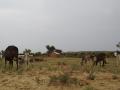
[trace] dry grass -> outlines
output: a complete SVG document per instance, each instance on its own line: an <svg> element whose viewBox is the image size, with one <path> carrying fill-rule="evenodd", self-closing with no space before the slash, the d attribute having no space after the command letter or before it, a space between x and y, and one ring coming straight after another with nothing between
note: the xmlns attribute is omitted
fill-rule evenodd
<svg viewBox="0 0 120 90"><path fill-rule="evenodd" d="M93 68L92 66L93 65L89 63L82 66L80 64L80 59L78 58L44 58L48 61L36 62L35 62L31 64L28 66L25 65L21 66L19 70L17 71L16 72L16 67L14 63L14 67L12 70L6 69L4 69L4 62L2 61L0 61L0 90L120 90L120 86L119 88L120 82L120 65L118 66L116 66L115 59L113 58L108 59L108 64L104 67L97 66Z"/></svg>

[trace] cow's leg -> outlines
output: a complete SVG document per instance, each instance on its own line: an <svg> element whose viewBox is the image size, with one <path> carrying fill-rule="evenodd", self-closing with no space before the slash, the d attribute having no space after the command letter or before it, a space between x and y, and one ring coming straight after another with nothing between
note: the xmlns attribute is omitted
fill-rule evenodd
<svg viewBox="0 0 120 90"><path fill-rule="evenodd" d="M104 63L104 64L108 64L108 63L105 58Z"/></svg>
<svg viewBox="0 0 120 90"><path fill-rule="evenodd" d="M27 59L27 63L26 61L27 65L27 67L29 63Z"/></svg>
<svg viewBox="0 0 120 90"><path fill-rule="evenodd" d="M18 71L18 58L16 61L17 69Z"/></svg>
<svg viewBox="0 0 120 90"><path fill-rule="evenodd" d="M85 65L87 63L87 59L85 59Z"/></svg>
<svg viewBox="0 0 120 90"><path fill-rule="evenodd" d="M5 59L5 68L6 70L7 60L7 59Z"/></svg>
<svg viewBox="0 0 120 90"><path fill-rule="evenodd" d="M96 67L98 63L98 60L96 60L95 63Z"/></svg>
<svg viewBox="0 0 120 90"><path fill-rule="evenodd" d="M93 62L93 66L95 66L97 61L96 60Z"/></svg>
<svg viewBox="0 0 120 90"><path fill-rule="evenodd" d="M18 71L18 57L16 57L16 61L17 69Z"/></svg>
<svg viewBox="0 0 120 90"><path fill-rule="evenodd" d="M81 65L83 65L83 60L84 62L83 58L81 61Z"/></svg>
<svg viewBox="0 0 120 90"><path fill-rule="evenodd" d="M12 69L13 67L13 60L10 60L9 63L9 69Z"/></svg>
<svg viewBox="0 0 120 90"><path fill-rule="evenodd" d="M99 64L100 62L100 68L102 65L102 61L100 59Z"/></svg>
<svg viewBox="0 0 120 90"><path fill-rule="evenodd" d="M102 66L103 68L106 63L106 60L102 60L103 62Z"/></svg>

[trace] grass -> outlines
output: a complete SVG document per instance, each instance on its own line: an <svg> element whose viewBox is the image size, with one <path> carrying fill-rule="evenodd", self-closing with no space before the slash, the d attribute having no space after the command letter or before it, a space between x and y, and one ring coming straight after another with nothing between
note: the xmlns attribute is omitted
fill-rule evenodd
<svg viewBox="0 0 120 90"><path fill-rule="evenodd" d="M80 58L44 58L48 61L35 62L28 65L30 66L28 66L25 64L24 64L20 67L18 71L16 69L16 65L14 61L14 67L10 71L9 66L8 64L6 70L4 67L4 61L2 60L0 60L0 74L9 75L13 75L11 74L22 76L27 74L28 72L28 77L33 79L33 77L37 77L35 79L35 81L39 87L40 83L41 85L41 75L42 75L48 78L49 82L50 85L63 86L72 86L72 85L76 87L80 86L80 88L84 87L84 89L82 90L96 90L91 85L85 84L83 84L88 82L83 80L81 80L82 75L86 78L84 79L89 81L89 79L92 83L97 80L98 80L99 77L101 77L101 76L97 76L98 73L110 73L112 74L111 79L116 81L119 80L120 70L120 65L118 66L116 66L116 63L114 58L108 58L108 64L104 67L97 66L93 67L91 62L83 65L82 67L80 63ZM83 73L87 73L87 77L84 76ZM71 73L72 71L72 75ZM80 84L82 85L79 85Z"/></svg>
<svg viewBox="0 0 120 90"><path fill-rule="evenodd" d="M55 84L60 85L61 85L64 86L62 85L66 86L73 85L71 84L78 85L79 84L79 80L76 78L71 78L69 74L68 73L64 73L64 74L57 76L50 76L50 83L48 84L53 85L57 85Z"/></svg>
<svg viewBox="0 0 120 90"><path fill-rule="evenodd" d="M92 86L88 85L89 86L87 86L82 90L95 90Z"/></svg>
<svg viewBox="0 0 120 90"><path fill-rule="evenodd" d="M119 79L119 77L118 76L114 74L113 76L112 74L112 79L117 80L115 79Z"/></svg>
<svg viewBox="0 0 120 90"><path fill-rule="evenodd" d="M20 67L21 69L22 67L23 71L28 70L28 71L34 68L35 69L43 70L41 69L45 68L49 71L59 71L57 70L61 71L59 70L63 71L65 70L64 67L69 67L69 69L71 69L73 71L77 71L91 73L92 68L92 64L90 63L84 64L86 65L81 66L80 61L80 59L78 58L55 58L57 59L53 58L47 58L47 61L46 62L42 61L44 62L39 62L31 64L28 66L24 65ZM104 67L96 66L94 71L97 73L98 72L109 72L115 74L120 74L120 65L118 66L116 66L116 63L114 58L110 58L109 60L108 58L108 64ZM4 61L2 60L0 60L0 71L4 72L2 71L4 71L5 64L4 66ZM14 61L14 64L13 71L16 71L16 65ZM9 65L7 65L6 71L9 71ZM58 65L59 64L61 65Z"/></svg>

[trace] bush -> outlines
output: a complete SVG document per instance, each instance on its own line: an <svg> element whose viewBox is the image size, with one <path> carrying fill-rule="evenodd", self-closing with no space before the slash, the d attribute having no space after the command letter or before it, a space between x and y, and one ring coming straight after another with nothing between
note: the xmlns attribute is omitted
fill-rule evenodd
<svg viewBox="0 0 120 90"><path fill-rule="evenodd" d="M50 76L50 80L49 84L52 85L69 85L74 84L75 85L79 84L79 80L76 78L72 78L66 73L62 74L64 75L54 76Z"/></svg>
<svg viewBox="0 0 120 90"><path fill-rule="evenodd" d="M87 78L87 79L92 80L94 80L95 79L95 75L93 74L89 74Z"/></svg>

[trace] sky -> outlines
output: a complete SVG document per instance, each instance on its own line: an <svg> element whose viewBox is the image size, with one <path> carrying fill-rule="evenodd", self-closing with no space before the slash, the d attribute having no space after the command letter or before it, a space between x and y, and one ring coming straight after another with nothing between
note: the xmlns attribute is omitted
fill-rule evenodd
<svg viewBox="0 0 120 90"><path fill-rule="evenodd" d="M61 49L64 51L101 51L105 50L108 51L117 50L116 45L120 40L120 0L0 0L0 50L4 50L7 46L12 45L16 45L19 49L21 53L25 48L30 49L34 52L45 52L46 50L45 46L48 45L54 45L56 48Z"/></svg>

